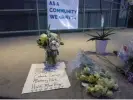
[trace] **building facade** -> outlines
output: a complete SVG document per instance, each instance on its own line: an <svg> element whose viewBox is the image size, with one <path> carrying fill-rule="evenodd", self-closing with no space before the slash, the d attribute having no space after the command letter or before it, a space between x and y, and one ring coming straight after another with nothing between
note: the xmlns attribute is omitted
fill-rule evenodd
<svg viewBox="0 0 133 100"><path fill-rule="evenodd" d="M0 4L0 34L15 33L29 33L41 31L45 31L47 27L47 0L2 0L2 1ZM100 17L100 0L79 0L79 26L78 24L79 29L83 30L85 29L89 29L94 28L92 29L99 28L100 28L100 22L101 24ZM127 27L127 16L128 16L127 12L123 13L124 15L125 16L120 16L121 11L122 12L121 8L122 9L120 5L122 0L113 0L113 2L110 1L112 0L102 0L102 5L103 11L105 18L105 27Z"/></svg>

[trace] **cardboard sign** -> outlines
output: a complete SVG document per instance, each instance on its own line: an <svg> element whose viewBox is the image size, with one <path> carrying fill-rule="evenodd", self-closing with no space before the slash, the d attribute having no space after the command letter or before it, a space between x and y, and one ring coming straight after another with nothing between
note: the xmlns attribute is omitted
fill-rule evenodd
<svg viewBox="0 0 133 100"><path fill-rule="evenodd" d="M57 64L57 69L52 71L50 71L44 70L45 66L44 64L32 64L29 74L25 83L24 87L22 91L22 95L24 93L28 93L35 92L44 91L56 89L63 88L68 88L70 87L70 83L67 75L65 70L65 66L64 62L61 62Z"/></svg>

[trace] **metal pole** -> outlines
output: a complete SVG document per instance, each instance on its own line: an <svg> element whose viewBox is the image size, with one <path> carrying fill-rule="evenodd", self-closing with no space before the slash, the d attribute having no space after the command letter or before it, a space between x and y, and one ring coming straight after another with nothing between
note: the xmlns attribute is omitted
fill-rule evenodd
<svg viewBox="0 0 133 100"><path fill-rule="evenodd" d="M128 21L130 13L129 10L130 5L128 3L127 7L126 11L127 10L125 22L125 26L128 27Z"/></svg>
<svg viewBox="0 0 133 100"><path fill-rule="evenodd" d="M83 11L83 31L84 33L85 23L85 0L83 0L84 4Z"/></svg>
<svg viewBox="0 0 133 100"><path fill-rule="evenodd" d="M112 0L110 10L110 18L109 27L113 26L112 25L112 12L113 4L113 0Z"/></svg>
<svg viewBox="0 0 133 100"><path fill-rule="evenodd" d="M36 7L37 19L37 23L39 35L40 35L40 22L39 17L38 4L38 0L36 0Z"/></svg>
<svg viewBox="0 0 133 100"><path fill-rule="evenodd" d="M47 7L46 5L47 9L46 10L47 12L47 28L46 26L47 30L49 26L48 15L48 0L46 0ZM50 28L49 29L50 31Z"/></svg>

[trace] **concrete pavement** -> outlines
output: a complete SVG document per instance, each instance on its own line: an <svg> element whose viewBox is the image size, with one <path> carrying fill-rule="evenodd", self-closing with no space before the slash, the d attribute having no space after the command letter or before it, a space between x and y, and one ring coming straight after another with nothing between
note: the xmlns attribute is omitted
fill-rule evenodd
<svg viewBox="0 0 133 100"><path fill-rule="evenodd" d="M71 87L67 89L63 89L44 92L33 93L25 94L21 94L23 86L26 80L29 71L32 63L42 63L44 60L44 54L43 50L38 47L36 43L37 36L26 36L24 37L20 37L4 38L0 38L0 96L6 97L17 98L46 99L50 98L53 99L76 99L87 98L91 98L93 97L87 95L84 90L80 87L80 83L76 79L73 72L71 73L70 74L70 70L72 66L67 66L67 70L70 82L71 82ZM75 59L76 55L80 48L86 51L95 51L95 43L94 41L86 42L86 41L89 37L83 33L63 33L65 34L61 34L61 36L65 45L60 47L60 54L59 59L60 59L66 62L71 62L71 60ZM108 44L107 48L107 52L113 52L113 50L119 50L119 49L123 43L126 43L133 38L133 30L131 29L126 29L124 30L119 30L115 31L117 34L111 36L111 39ZM107 69L110 70L117 79L121 87L121 92L119 92L116 96L116 98L123 99L129 98L133 98L133 86L129 83L127 81L123 76L116 72L114 67L110 67L113 65L105 64L103 65L109 66L111 66ZM117 58L109 57L108 57L112 62L119 66L121 66L118 60L114 60ZM94 59L99 59L95 57L94 57ZM101 63L100 59L98 61Z"/></svg>

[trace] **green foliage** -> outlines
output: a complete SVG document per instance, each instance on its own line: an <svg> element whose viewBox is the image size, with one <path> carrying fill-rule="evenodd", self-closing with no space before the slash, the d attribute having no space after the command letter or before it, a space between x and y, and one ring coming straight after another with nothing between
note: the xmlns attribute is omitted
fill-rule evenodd
<svg viewBox="0 0 133 100"><path fill-rule="evenodd" d="M60 45L64 45L64 43L62 42L60 42Z"/></svg>
<svg viewBox="0 0 133 100"><path fill-rule="evenodd" d="M113 29L106 31L105 31L104 27L103 30L100 32L102 33L96 32L97 33L97 37L96 35L88 34L86 34L90 36L93 37L86 41L100 40L109 40L111 39L107 37L113 34L114 34L116 33L112 33Z"/></svg>

